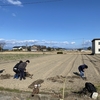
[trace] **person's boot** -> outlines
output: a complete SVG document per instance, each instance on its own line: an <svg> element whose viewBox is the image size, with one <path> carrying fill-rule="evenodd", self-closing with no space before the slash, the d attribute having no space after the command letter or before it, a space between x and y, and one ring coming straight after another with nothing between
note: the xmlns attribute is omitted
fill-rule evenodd
<svg viewBox="0 0 100 100"><path fill-rule="evenodd" d="M27 78L23 77L24 80Z"/></svg>
<svg viewBox="0 0 100 100"><path fill-rule="evenodd" d="M84 80L88 79L84 76L81 78Z"/></svg>
<svg viewBox="0 0 100 100"><path fill-rule="evenodd" d="M19 79L22 80L22 78Z"/></svg>

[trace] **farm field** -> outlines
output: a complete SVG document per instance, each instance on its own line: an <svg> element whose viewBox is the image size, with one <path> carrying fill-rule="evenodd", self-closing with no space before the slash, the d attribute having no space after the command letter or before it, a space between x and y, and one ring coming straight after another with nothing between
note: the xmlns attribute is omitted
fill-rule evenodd
<svg viewBox="0 0 100 100"><path fill-rule="evenodd" d="M41 84L40 91L41 93L45 92L46 93L51 93L62 94L63 86L65 89L65 100L73 100L77 99L82 100L92 100L88 96L83 98L81 97L77 97L70 92L75 91L79 91L83 88L84 88L86 82L90 82L98 86L100 83L100 55L92 55L89 53L83 53L78 52L74 53L55 54L57 53L36 57L32 57L28 58L27 57L23 59L19 59L24 61L29 58L30 62L27 66L27 71L32 74L33 74L33 78L32 79L27 77L26 80L19 81L21 80L17 79L13 79L13 77L12 77L9 79L0 79L0 87L15 89L17 89L27 91L31 91L33 90L27 87L33 82L39 79L41 79L45 81ZM14 74L14 72L12 70L13 66L18 62L18 59L16 60L10 60L6 62L6 61L1 60L0 63L0 69L5 69L5 72L1 73L4 74L9 74L13 76ZM78 76L72 73L74 72L78 72L78 66L82 64L87 64L89 68L85 71L85 76L87 77L87 81L82 79ZM100 98L98 97L99 99L97 100L100 100ZM69 93L69 97L68 95Z"/></svg>

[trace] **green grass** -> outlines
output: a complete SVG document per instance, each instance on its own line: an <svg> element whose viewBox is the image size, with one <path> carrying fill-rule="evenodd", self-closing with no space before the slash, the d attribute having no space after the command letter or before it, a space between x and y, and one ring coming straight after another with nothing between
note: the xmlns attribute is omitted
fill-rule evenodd
<svg viewBox="0 0 100 100"><path fill-rule="evenodd" d="M17 89L13 88L15 89L8 88L0 87L0 91L4 91L16 93L32 93L30 91L26 91Z"/></svg>
<svg viewBox="0 0 100 100"><path fill-rule="evenodd" d="M98 92L99 94L100 92L100 84L98 84L97 86L96 84L96 88Z"/></svg>
<svg viewBox="0 0 100 100"><path fill-rule="evenodd" d="M3 91L14 92L18 93L23 92L17 89L12 89L8 88L0 87L0 91Z"/></svg>
<svg viewBox="0 0 100 100"><path fill-rule="evenodd" d="M14 61L23 59L27 59L31 58L44 56L48 54L0 54L0 62Z"/></svg>

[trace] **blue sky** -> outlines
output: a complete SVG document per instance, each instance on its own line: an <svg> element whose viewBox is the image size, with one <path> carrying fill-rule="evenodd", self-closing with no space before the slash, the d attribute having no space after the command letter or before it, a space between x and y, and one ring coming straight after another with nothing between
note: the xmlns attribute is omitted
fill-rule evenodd
<svg viewBox="0 0 100 100"><path fill-rule="evenodd" d="M28 45L32 45L37 44L41 45L54 46L70 48L71 47L75 48L85 46L91 46L91 43L92 39L96 38L100 38L100 0L0 0L0 42L4 41L6 43L5 47L9 46Z"/></svg>

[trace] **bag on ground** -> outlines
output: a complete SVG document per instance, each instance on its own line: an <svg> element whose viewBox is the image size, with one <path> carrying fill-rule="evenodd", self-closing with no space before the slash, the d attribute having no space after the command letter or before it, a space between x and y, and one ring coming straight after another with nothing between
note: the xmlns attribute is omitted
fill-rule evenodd
<svg viewBox="0 0 100 100"><path fill-rule="evenodd" d="M96 88L92 83L88 82L85 83L85 88L86 88L88 92L93 93L93 92L97 92Z"/></svg>
<svg viewBox="0 0 100 100"><path fill-rule="evenodd" d="M91 93L90 97L94 99L97 99L98 95L96 87L91 83L90 82L86 82L85 85L85 90L86 88L88 92Z"/></svg>

